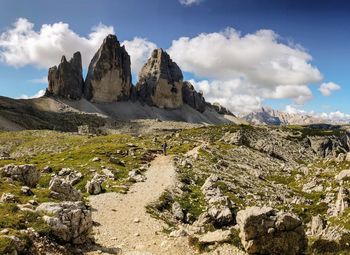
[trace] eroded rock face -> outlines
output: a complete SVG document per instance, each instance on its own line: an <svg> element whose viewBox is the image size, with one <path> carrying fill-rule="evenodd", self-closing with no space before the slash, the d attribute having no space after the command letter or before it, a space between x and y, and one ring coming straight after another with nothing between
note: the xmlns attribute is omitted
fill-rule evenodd
<svg viewBox="0 0 350 255"><path fill-rule="evenodd" d="M303 252L307 247L307 241L301 220L294 215L287 213L277 212L271 208L267 207L249 207L244 210L238 211L236 219L240 229L240 236L242 244L246 251L250 254L285 254L290 255L303 254Z"/></svg>
<svg viewBox="0 0 350 255"><path fill-rule="evenodd" d="M48 74L48 80L49 84L48 86L47 95L54 95L63 98L71 99L75 100L81 98L83 94L83 90L84 82L82 75L82 63L81 56L80 52L76 52L70 60L69 63L63 55L61 62L58 66L50 67Z"/></svg>
<svg viewBox="0 0 350 255"><path fill-rule="evenodd" d="M186 81L184 82L183 83L182 93L183 95L183 102L187 104L193 108L200 112L204 112L206 107L206 103L202 93L196 91L191 83L187 81Z"/></svg>
<svg viewBox="0 0 350 255"><path fill-rule="evenodd" d="M63 202L61 203L44 203L37 207L36 211L46 214L43 218L48 225L51 229L53 234L54 235L61 240L68 243L77 244L84 244L90 240L90 235L92 231L92 227L93 223L91 214L91 210L86 207L83 202Z"/></svg>
<svg viewBox="0 0 350 255"><path fill-rule="evenodd" d="M61 200L74 201L78 201L82 199L82 195L80 191L75 189L69 181L56 176L50 181L49 188L51 192L50 195L55 198Z"/></svg>
<svg viewBox="0 0 350 255"><path fill-rule="evenodd" d="M40 173L36 168L34 165L19 165L9 164L11 165L7 165L0 169L0 174L2 177L6 177L11 179L14 181L18 181L22 183L24 185L31 187L35 187L40 178Z"/></svg>
<svg viewBox="0 0 350 255"><path fill-rule="evenodd" d="M139 99L150 105L156 106L160 108L167 108L172 109L181 107L183 104L182 92L183 82L183 77L182 72L176 63L172 61L169 55L161 49L156 49L141 70L139 76L139 81L136 87L136 92Z"/></svg>
<svg viewBox="0 0 350 255"><path fill-rule="evenodd" d="M91 61L85 83L84 93L86 98L94 102L100 102L105 103L126 100L130 98L131 84L132 79L131 76L130 58L124 46L121 47L120 44L115 35L109 35L104 39L103 43Z"/></svg>

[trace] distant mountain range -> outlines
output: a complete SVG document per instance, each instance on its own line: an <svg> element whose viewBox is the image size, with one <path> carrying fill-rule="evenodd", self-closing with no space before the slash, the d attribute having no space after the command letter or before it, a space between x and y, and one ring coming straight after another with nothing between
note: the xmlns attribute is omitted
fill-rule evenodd
<svg viewBox="0 0 350 255"><path fill-rule="evenodd" d="M243 119L252 124L259 125L303 125L318 124L322 123L327 124L345 124L349 123L349 120L343 119L334 119L324 118L309 114L299 113L288 113L283 111L277 110L270 108L266 108L262 107L260 111L253 112L243 117Z"/></svg>

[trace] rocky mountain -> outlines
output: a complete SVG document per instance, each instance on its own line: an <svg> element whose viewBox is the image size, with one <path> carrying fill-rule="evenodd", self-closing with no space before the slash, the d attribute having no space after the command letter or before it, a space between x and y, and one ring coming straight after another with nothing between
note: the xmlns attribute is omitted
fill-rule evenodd
<svg viewBox="0 0 350 255"><path fill-rule="evenodd" d="M202 93L195 90L193 85L190 82L186 81L184 83L183 81L182 92L183 102L186 104L190 105L193 108L200 112L204 112L206 108L207 104L204 98Z"/></svg>
<svg viewBox="0 0 350 255"><path fill-rule="evenodd" d="M305 125L323 123L330 123L330 121L325 119L305 114L299 113L289 113L277 110L270 108L263 108L259 111L253 112L243 117L247 121L252 124L259 125Z"/></svg>
<svg viewBox="0 0 350 255"><path fill-rule="evenodd" d="M126 51L124 46L121 46L115 35L108 35L104 40L101 46L91 61L85 82L84 94L87 99L94 102L106 103L120 101L129 99L132 83L131 85L132 77L131 78L130 56Z"/></svg>
<svg viewBox="0 0 350 255"><path fill-rule="evenodd" d="M167 108L172 109L181 107L183 104L182 92L183 84L183 76L182 72L176 63L172 61L169 55L161 49L157 49L153 51L151 56L141 70L139 76L139 80L136 86L136 91L139 98L149 104L162 108Z"/></svg>
<svg viewBox="0 0 350 255"><path fill-rule="evenodd" d="M83 93L84 81L82 75L82 61L80 52L76 52L68 63L65 56L62 57L60 64L49 69L48 74L48 87L46 95L53 95L64 98L75 100L82 98Z"/></svg>

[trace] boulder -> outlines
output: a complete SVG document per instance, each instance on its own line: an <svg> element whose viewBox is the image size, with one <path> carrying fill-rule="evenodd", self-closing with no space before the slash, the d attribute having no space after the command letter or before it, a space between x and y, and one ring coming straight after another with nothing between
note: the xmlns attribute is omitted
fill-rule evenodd
<svg viewBox="0 0 350 255"><path fill-rule="evenodd" d="M48 74L48 83L47 95L54 95L59 97L64 98L75 100L81 98L83 94L84 81L82 75L82 61L80 52L76 52L70 60L69 63L63 55L61 61L61 62L58 66L50 67Z"/></svg>
<svg viewBox="0 0 350 255"><path fill-rule="evenodd" d="M194 87L190 82L186 81L184 82L183 83L182 91L183 101L186 105L187 104L201 113L205 111L206 107L206 103L202 92L197 92L194 88Z"/></svg>
<svg viewBox="0 0 350 255"><path fill-rule="evenodd" d="M180 204L178 202L174 202L172 205L172 209L171 207L172 213L173 215L176 220L183 221L184 219L184 213L182 209Z"/></svg>
<svg viewBox="0 0 350 255"><path fill-rule="evenodd" d="M115 35L108 35L105 39L97 52L94 56L89 66L85 84L84 94L87 99L94 102L106 103L125 100L129 100L132 83L130 58L124 46L121 46Z"/></svg>
<svg viewBox="0 0 350 255"><path fill-rule="evenodd" d="M104 176L97 174L95 174L93 178L89 181L87 183L85 187L87 192L92 195L96 195L101 193L103 189L102 186L102 185L104 181Z"/></svg>
<svg viewBox="0 0 350 255"><path fill-rule="evenodd" d="M206 244L206 245L210 244L227 242L230 240L231 236L231 231L229 230L221 230L221 229L211 232L209 232L198 238L200 239L198 240L200 244Z"/></svg>
<svg viewBox="0 0 350 255"><path fill-rule="evenodd" d="M54 177L53 177L49 184L49 188L51 192L50 195L54 198L61 200L72 201L78 201L82 199L82 195L80 191L75 189L70 182L66 180L56 176Z"/></svg>
<svg viewBox="0 0 350 255"><path fill-rule="evenodd" d="M13 180L14 181L18 181L22 183L24 185L31 187L35 187L37 184L40 178L40 173L36 168L34 165L17 165L11 164L5 166L0 169L0 176L9 178Z"/></svg>
<svg viewBox="0 0 350 255"><path fill-rule="evenodd" d="M207 212L209 216L212 220L212 223L216 226L220 227L221 226L230 225L234 219L231 210L232 206L233 207L232 203L228 198L228 197L223 195L221 191L217 185L219 178L216 174L213 174L207 178L205 182L201 188L204 197L208 204L208 208Z"/></svg>
<svg viewBox="0 0 350 255"><path fill-rule="evenodd" d="M176 63L172 61L169 55L161 49L156 49L141 70L139 74L139 81L136 86L136 92L139 99L147 103L147 104L161 108L167 108L172 109L181 107L183 104L182 90L183 86L183 76L182 72Z"/></svg>
<svg viewBox="0 0 350 255"><path fill-rule="evenodd" d="M335 178L337 182L345 181L349 181L350 179L350 170L345 170L341 171L338 175L337 174Z"/></svg>
<svg viewBox="0 0 350 255"><path fill-rule="evenodd" d="M249 207L244 210L238 211L236 219L240 229L240 234L241 242L245 250L250 254L285 254L287 255L302 254L307 247L307 240L301 220L294 215L288 213L278 212L271 208L267 207Z"/></svg>
<svg viewBox="0 0 350 255"><path fill-rule="evenodd" d="M132 182L143 182L147 179L146 178L139 170L135 169L133 170L131 170L128 175L128 180Z"/></svg>
<svg viewBox="0 0 350 255"><path fill-rule="evenodd" d="M333 210L333 216L338 216L343 214L345 210L345 209L349 208L349 201L350 203L349 194L349 190L346 188L341 186L339 189L337 197Z"/></svg>
<svg viewBox="0 0 350 255"><path fill-rule="evenodd" d="M13 194L9 193L3 193L0 199L0 202L3 203L14 203L18 202L18 198Z"/></svg>
<svg viewBox="0 0 350 255"><path fill-rule="evenodd" d="M50 203L44 203L38 206L36 210L46 215L43 218L50 228L53 235L63 242L75 244L86 244L90 239L90 235L92 231L93 222L92 219L91 210L85 206L83 202L72 202Z"/></svg>

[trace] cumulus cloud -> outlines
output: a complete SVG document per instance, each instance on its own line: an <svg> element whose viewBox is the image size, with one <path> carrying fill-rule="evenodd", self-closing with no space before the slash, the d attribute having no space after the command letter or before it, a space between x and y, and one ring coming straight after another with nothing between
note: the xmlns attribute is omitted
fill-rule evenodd
<svg viewBox="0 0 350 255"><path fill-rule="evenodd" d="M157 48L156 44L146 39L137 37L130 41L125 41L121 44L125 45L126 49L130 56L131 60L131 67L132 73L137 76L142 67L150 56L153 50Z"/></svg>
<svg viewBox="0 0 350 255"><path fill-rule="evenodd" d="M48 84L48 80L47 76L43 76L45 77L30 80L31 83L38 84Z"/></svg>
<svg viewBox="0 0 350 255"><path fill-rule="evenodd" d="M8 65L16 67L22 67L28 65L33 65L42 68L48 68L59 63L62 55L65 55L68 59L77 51L81 51L83 62L83 66L87 67L105 37L109 34L114 34L114 27L101 24L92 28L91 33L86 37L81 36L71 30L68 24L60 22L52 24L45 24L37 31L34 30L34 24L24 18L19 18L13 25L0 35L0 60ZM137 74L150 55L151 51L158 46L146 39L136 37L130 41L125 40L122 43L126 48L131 57L131 67L133 74ZM44 80L36 80L35 83L42 83Z"/></svg>
<svg viewBox="0 0 350 255"><path fill-rule="evenodd" d="M203 0L179 0L179 2L183 5L190 6L192 5L201 3Z"/></svg>
<svg viewBox="0 0 350 255"><path fill-rule="evenodd" d="M45 89L41 89L43 90L39 90L38 92L31 96L25 95L27 94L23 94L17 99L29 99L38 98L44 96L45 92Z"/></svg>
<svg viewBox="0 0 350 255"><path fill-rule="evenodd" d="M341 89L341 88L338 84L331 82L327 82L329 83L323 83L320 85L319 90L323 95L324 96L330 96L332 92L332 91L336 91Z"/></svg>
<svg viewBox="0 0 350 255"><path fill-rule="evenodd" d="M58 63L62 55L66 55L69 59L77 50L82 53L84 66L87 66L96 51L107 34L115 33L113 27L101 24L93 28L90 34L86 37L80 36L70 29L68 24L60 22L52 24L43 24L38 32L34 30L34 24L24 18L19 18L9 29L0 35L0 60L11 66L20 67L27 65L34 65L40 68L47 68Z"/></svg>
<svg viewBox="0 0 350 255"><path fill-rule="evenodd" d="M276 33L270 30L260 30L252 34L242 35L231 27L224 31L207 34L203 33L193 38L183 37L173 41L171 46L169 52L172 57L180 66L185 71L192 73L197 77L206 77L211 84L215 86L224 87L232 93L222 93L222 101L230 101L234 100L233 96L248 95L252 98L253 102L257 103L256 97L260 103L264 98L274 98L278 99L283 98L292 99L296 103L301 105L312 98L312 93L308 86L310 84L322 81L322 75L318 69L310 63L313 58L300 46L283 44ZM212 95L216 89L211 89L205 96L211 98L216 98L218 94ZM233 111L240 110L234 107L234 102L225 104ZM231 82L239 80L239 85L235 82Z"/></svg>

